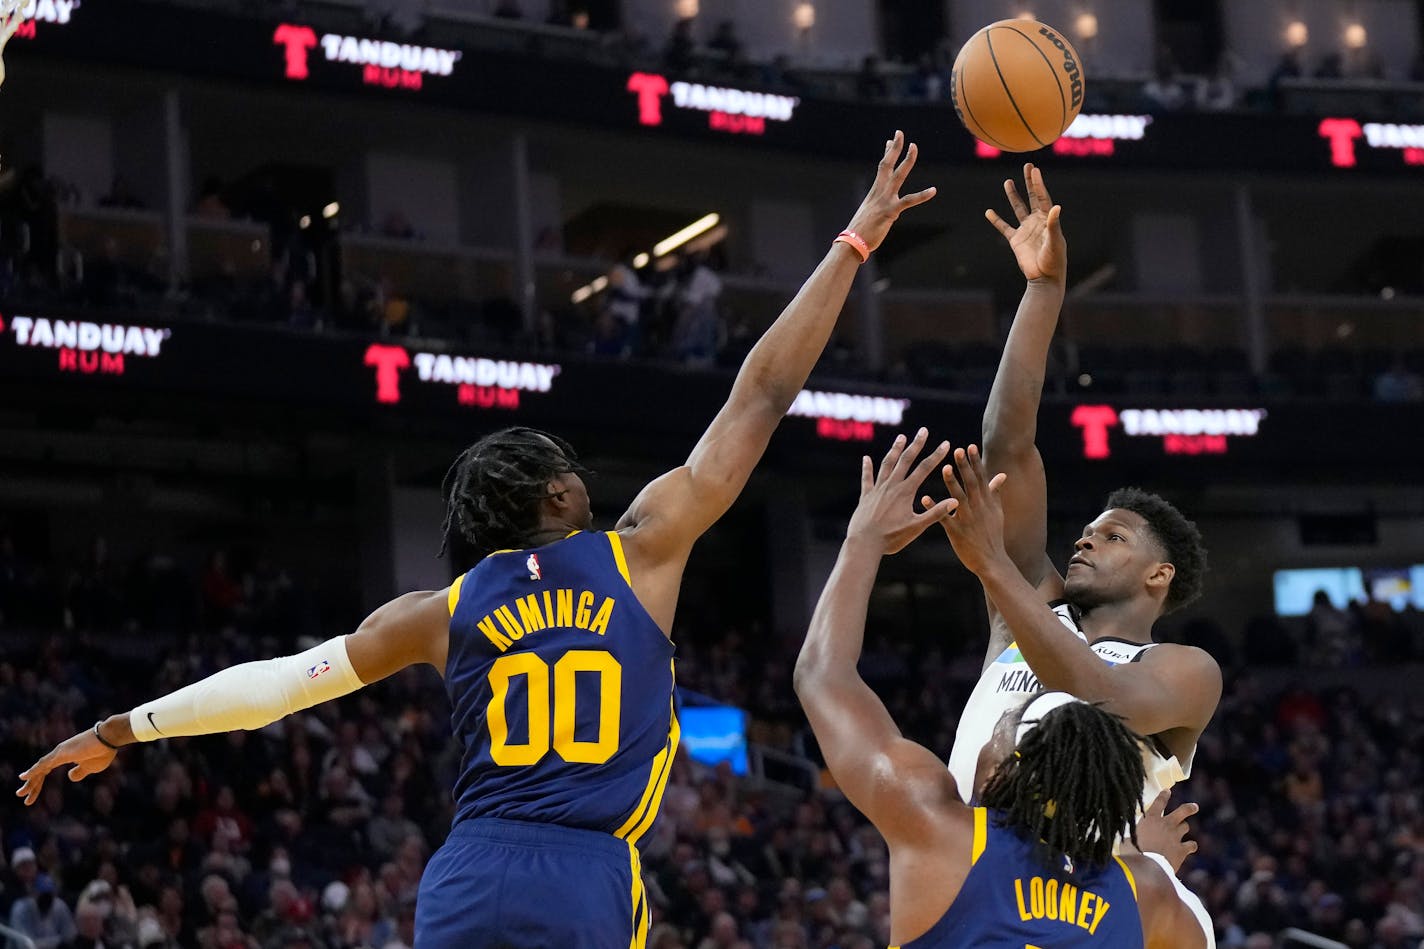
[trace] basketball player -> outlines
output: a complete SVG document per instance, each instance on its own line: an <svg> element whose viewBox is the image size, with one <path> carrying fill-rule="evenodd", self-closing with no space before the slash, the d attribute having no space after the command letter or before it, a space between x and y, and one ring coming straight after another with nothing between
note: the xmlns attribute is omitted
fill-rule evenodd
<svg viewBox="0 0 1424 949"><path fill-rule="evenodd" d="M1144 776L1142 740L1107 710L1050 692L1002 715L985 755L994 757L977 808L964 805L955 777L929 749L903 738L884 706L857 673L870 594L882 556L901 550L934 521L959 517L963 494L913 513L915 488L945 459L949 446L943 443L915 467L927 434L922 430L908 446L901 435L874 473L869 457L862 461L861 496L797 662L794 684L833 777L851 802L867 816L886 839L890 853L891 941L902 949L958 949L969 946L1137 949L1201 949L1208 945L1198 918L1179 895L1174 873L1193 845L1182 843L1189 807L1163 817L1164 795L1157 800L1139 830L1134 830ZM1114 857L1113 845L1120 834L1142 845Z"/></svg>
<svg viewBox="0 0 1424 949"><path fill-rule="evenodd" d="M1065 575L1060 575L1046 552L1047 510L1045 469L1035 443L1036 423L1048 352L1064 297L1067 251L1060 225L1061 208L1052 203L1039 168L1025 164L1026 205L1011 180L1004 186L1018 226L1011 226L990 209L985 215L1007 240L1028 284L1006 344L983 418L984 462L988 470L1009 475L1001 490L1007 563L979 576L985 590L991 632L983 673L962 713L949 765L967 802L979 754L1003 712L1041 689L1062 690L1120 716L1131 730L1150 738L1143 804L1189 775L1196 742L1213 715L1222 690L1221 671L1210 655L1196 647L1153 643L1152 628L1158 617L1197 598L1206 557L1196 526L1159 496L1135 488L1116 490L1077 541Z"/></svg>
<svg viewBox="0 0 1424 949"><path fill-rule="evenodd" d="M451 704L453 729L463 748L453 828L423 875L417 910L417 946L468 949L636 949L645 943L649 921L637 847L656 819L678 743L671 631L683 570L695 541L733 504L825 346L860 264L880 245L900 213L933 197L935 189L899 196L918 153L898 132L886 145L869 195L800 292L747 356L728 400L683 465L648 484L610 533L593 532L589 496L568 442L528 429L510 429L482 438L460 456L445 479L446 542L461 542L482 560L445 590L405 594L378 609L354 632L299 655L236 666L67 739L23 774L18 796L33 805L49 772L66 764L72 781L103 770L129 742L261 727L283 716L353 691L416 663L429 663L443 674Z"/></svg>

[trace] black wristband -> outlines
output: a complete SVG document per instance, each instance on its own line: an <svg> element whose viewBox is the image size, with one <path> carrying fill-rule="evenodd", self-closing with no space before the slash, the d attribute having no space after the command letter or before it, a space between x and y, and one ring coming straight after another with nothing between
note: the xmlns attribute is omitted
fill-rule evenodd
<svg viewBox="0 0 1424 949"><path fill-rule="evenodd" d="M99 727L103 720L94 722L93 732L98 741L106 747L112 750L118 751L121 747L111 743L102 736Z"/></svg>

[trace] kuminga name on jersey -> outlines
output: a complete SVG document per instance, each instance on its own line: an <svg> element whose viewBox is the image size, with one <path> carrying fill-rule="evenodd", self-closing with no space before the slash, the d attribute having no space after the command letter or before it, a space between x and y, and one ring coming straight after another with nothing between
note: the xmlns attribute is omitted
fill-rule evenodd
<svg viewBox="0 0 1424 949"><path fill-rule="evenodd" d="M632 593L620 538L616 533L578 532L563 540L534 550L495 552L457 580L450 589L450 643L445 676L455 733L464 750L457 788L455 825L473 818L501 818L606 832L635 844L647 833L658 813L679 737L674 697L673 646Z"/></svg>

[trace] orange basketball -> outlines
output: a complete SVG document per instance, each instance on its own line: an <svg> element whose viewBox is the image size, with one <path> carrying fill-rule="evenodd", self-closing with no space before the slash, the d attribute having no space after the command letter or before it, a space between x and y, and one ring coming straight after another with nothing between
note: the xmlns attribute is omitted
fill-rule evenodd
<svg viewBox="0 0 1424 949"><path fill-rule="evenodd" d="M958 117L971 134L986 144L1007 152L1026 152L1049 146L1069 127L1078 114L1083 101L1084 83L1081 60L1071 44L1057 31L1037 21L1014 19L996 22L978 31L962 48L952 70L952 94Z"/></svg>

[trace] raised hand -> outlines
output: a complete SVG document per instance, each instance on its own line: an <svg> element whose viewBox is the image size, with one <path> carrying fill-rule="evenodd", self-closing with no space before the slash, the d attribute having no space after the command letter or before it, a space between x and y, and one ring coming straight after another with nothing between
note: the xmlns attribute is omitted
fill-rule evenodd
<svg viewBox="0 0 1424 949"><path fill-rule="evenodd" d="M1196 803L1184 803L1168 814L1164 813L1170 794L1170 789L1161 792L1144 814L1137 826L1137 844L1141 851L1158 854L1165 858L1175 871L1179 872L1187 856L1198 851L1197 842L1185 838L1191 829L1186 821L1200 811Z"/></svg>
<svg viewBox="0 0 1424 949"><path fill-rule="evenodd" d="M966 449L956 449L954 467L944 467L943 477L952 499L958 502L952 515L940 520L955 551L966 568L977 574L996 561L1007 560L1004 542L1004 515L999 490L1007 478L1005 472L989 477L977 445L971 445ZM922 502L928 506L931 500L927 495Z"/></svg>
<svg viewBox="0 0 1424 949"><path fill-rule="evenodd" d="M985 210L985 217L1008 241L1017 263L1026 278L1031 281L1047 281L1062 284L1066 278L1067 255L1066 244L1060 225L1061 207L1053 203L1044 183L1041 170L1031 163L1024 165L1025 189L1029 198L1026 204L1012 179L1006 180L1004 186L1009 203L1018 223L1017 227L1010 226L992 209Z"/></svg>
<svg viewBox="0 0 1424 949"><path fill-rule="evenodd" d="M852 218L848 229L858 233L873 252L883 242L891 227L903 211L929 201L936 193L934 186L902 197L899 193L918 158L918 146L911 143L906 151L903 132L897 130L892 140L887 141L884 154L878 165L873 185ZM902 153L906 156L900 161Z"/></svg>
<svg viewBox="0 0 1424 949"><path fill-rule="evenodd" d="M935 504L926 495L923 513L914 512L914 500L917 489L949 453L949 442L943 442L915 466L915 460L923 449L928 437L927 429L921 428L907 446L904 434L897 436L876 473L869 455L862 458L860 501L851 519L847 532L848 538L863 537L878 545L884 554L893 554L904 548L929 526L949 515L958 503L950 498Z"/></svg>
<svg viewBox="0 0 1424 949"><path fill-rule="evenodd" d="M114 760L117 752L100 742L93 730L87 730L63 741L19 776L23 783L15 793L27 806L33 805L38 798L47 775L52 771L65 765L73 765L67 774L71 781L78 781L87 776L105 770Z"/></svg>

